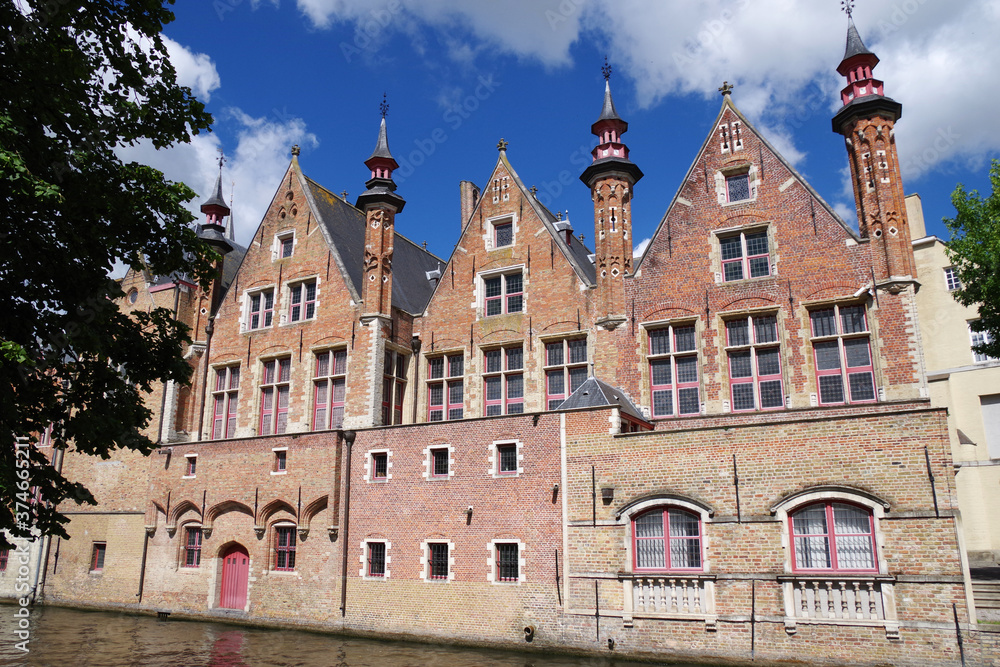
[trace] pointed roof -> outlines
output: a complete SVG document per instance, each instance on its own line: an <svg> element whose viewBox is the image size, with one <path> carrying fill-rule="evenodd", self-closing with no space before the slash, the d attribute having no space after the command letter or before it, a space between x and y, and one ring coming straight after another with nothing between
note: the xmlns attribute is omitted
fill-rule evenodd
<svg viewBox="0 0 1000 667"><path fill-rule="evenodd" d="M386 123L385 117L383 116L380 126L379 132L375 149L368 159L369 161L373 158L385 158L393 161L393 158L388 147Z"/></svg>
<svg viewBox="0 0 1000 667"><path fill-rule="evenodd" d="M860 36L852 19L849 19L849 25L845 53L843 60L859 55L874 55L864 44Z"/></svg>
<svg viewBox="0 0 1000 667"><path fill-rule="evenodd" d="M598 120L622 120L615 108L610 89L610 84L609 80L606 80L606 86L602 110Z"/></svg>
<svg viewBox="0 0 1000 667"><path fill-rule="evenodd" d="M221 173L221 168L215 185L213 196L201 205L201 209L204 213L207 207L217 206L224 208L229 212L229 208L224 201L222 190Z"/></svg>
<svg viewBox="0 0 1000 667"><path fill-rule="evenodd" d="M560 410L608 406L616 406L625 414L646 423L646 419L632 401L626 396L624 391L596 378L591 376L556 408Z"/></svg>

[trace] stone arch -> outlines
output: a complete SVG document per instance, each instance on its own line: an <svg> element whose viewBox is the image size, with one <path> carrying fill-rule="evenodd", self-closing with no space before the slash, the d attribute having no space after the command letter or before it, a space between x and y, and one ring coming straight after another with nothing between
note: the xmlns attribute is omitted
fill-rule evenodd
<svg viewBox="0 0 1000 667"><path fill-rule="evenodd" d="M189 500L182 500L172 508L168 517L166 528L169 536L172 537L176 531L178 520L186 513L190 511L195 513L200 521L202 517L201 511L195 503Z"/></svg>
<svg viewBox="0 0 1000 667"><path fill-rule="evenodd" d="M328 495L322 495L306 505L299 520L299 533L302 538L307 537L311 521L315 516L328 507Z"/></svg>
<svg viewBox="0 0 1000 667"><path fill-rule="evenodd" d="M232 512L238 512L253 518L253 512L251 508L245 504L234 500L228 500L216 504L206 512L203 524L203 532L209 537L214 526L214 521L221 515Z"/></svg>
<svg viewBox="0 0 1000 667"><path fill-rule="evenodd" d="M281 499L275 499L266 504L261 508L256 521L256 526L262 527L268 525L272 516L281 511L288 512L297 522L299 518L298 514L293 506L287 502Z"/></svg>

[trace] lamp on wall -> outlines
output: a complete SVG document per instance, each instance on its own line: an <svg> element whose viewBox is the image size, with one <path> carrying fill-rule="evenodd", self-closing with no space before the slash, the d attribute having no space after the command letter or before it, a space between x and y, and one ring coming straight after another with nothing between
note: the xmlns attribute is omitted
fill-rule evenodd
<svg viewBox="0 0 1000 667"><path fill-rule="evenodd" d="M601 495L602 501L604 505L609 505L613 502L614 498L614 487L601 487Z"/></svg>

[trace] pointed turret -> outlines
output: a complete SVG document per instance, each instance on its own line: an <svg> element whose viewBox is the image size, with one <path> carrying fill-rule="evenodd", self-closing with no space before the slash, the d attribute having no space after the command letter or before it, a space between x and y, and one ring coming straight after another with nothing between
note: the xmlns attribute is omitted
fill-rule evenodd
<svg viewBox="0 0 1000 667"><path fill-rule="evenodd" d="M852 4L848 1L845 5L849 18L845 55L837 70L847 81L847 86L841 91L843 106L832 120L833 130L844 137L849 156L861 237L872 239L872 263L876 281L915 276L914 263L907 222L904 198L893 125L901 116L901 104L884 96L883 82L874 78L872 72L879 61L878 57L865 46L851 17Z"/></svg>
<svg viewBox="0 0 1000 667"><path fill-rule="evenodd" d="M616 111L610 89L611 67L606 62L602 69L605 79L605 92L601 115L591 128L592 133L598 137L598 144L592 151L593 163L581 174L581 179L591 190L594 204L595 236L595 262L597 285L597 325L610 331L625 321L624 277L632 268L631 202L633 185L643 177L642 171L630 160L628 147L621 141L621 135L628 130L628 125Z"/></svg>
<svg viewBox="0 0 1000 667"><path fill-rule="evenodd" d="M371 178L366 183L367 190L358 197L356 206L364 211L369 204L384 203L393 207L396 212L401 212L405 204L405 200L395 193L396 185L392 179L392 172L399 166L391 154L388 143L385 114L384 111L375 148L370 156L364 163L371 171ZM387 110L388 106L383 99L382 109Z"/></svg>
<svg viewBox="0 0 1000 667"><path fill-rule="evenodd" d="M199 226L198 232L199 238L215 248L223 256L234 248L228 237L226 229L223 224L223 219L232 213L223 198L221 176L224 157L220 155L219 162L219 172L213 194L210 198L201 205L200 209L206 216L205 223Z"/></svg>

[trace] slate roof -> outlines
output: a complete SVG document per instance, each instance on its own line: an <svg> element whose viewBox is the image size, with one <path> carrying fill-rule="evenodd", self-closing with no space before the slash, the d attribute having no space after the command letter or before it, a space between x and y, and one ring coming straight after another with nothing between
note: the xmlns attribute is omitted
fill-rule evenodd
<svg viewBox="0 0 1000 667"><path fill-rule="evenodd" d="M338 264L342 265L357 295L362 294L363 268L365 240L365 216L363 212L304 175L318 220L338 257ZM436 269L442 260L397 232L395 236L392 267L393 275L392 305L412 315L422 314L435 286L426 278L426 272Z"/></svg>
<svg viewBox="0 0 1000 667"><path fill-rule="evenodd" d="M386 126L385 118L383 116L381 123L376 146L372 154L368 159L370 160L377 157L393 159L388 146Z"/></svg>
<svg viewBox="0 0 1000 667"><path fill-rule="evenodd" d="M844 60L846 60L857 55L874 55L864 44L852 19L849 24Z"/></svg>
<svg viewBox="0 0 1000 667"><path fill-rule="evenodd" d="M201 209L203 212L206 207L213 206L219 206L229 210L229 208L225 203L222 191L221 172L219 173L212 197L206 201L201 205Z"/></svg>
<svg viewBox="0 0 1000 667"><path fill-rule="evenodd" d="M564 401L558 406L558 410L607 406L612 405L618 406L622 413L643 422L648 421L622 390L591 376Z"/></svg>
<svg viewBox="0 0 1000 667"><path fill-rule="evenodd" d="M622 120L615 108L610 89L610 83L606 79L606 87L602 111L598 120Z"/></svg>

